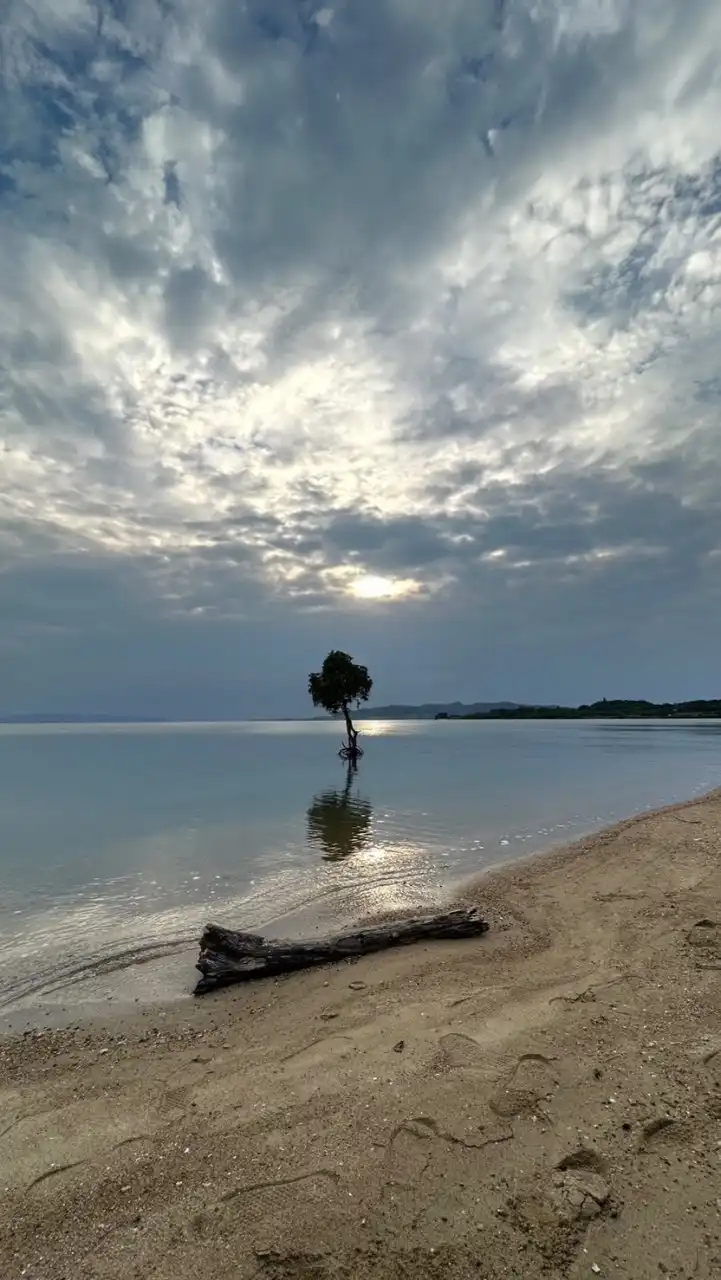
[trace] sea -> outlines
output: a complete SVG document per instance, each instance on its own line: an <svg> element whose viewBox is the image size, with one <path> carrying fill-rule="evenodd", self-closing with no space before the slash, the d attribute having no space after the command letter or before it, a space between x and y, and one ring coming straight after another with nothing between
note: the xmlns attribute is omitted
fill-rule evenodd
<svg viewBox="0 0 721 1280"><path fill-rule="evenodd" d="M375 912L432 907L461 883L499 864L557 846L638 812L696 797L721 784L721 723L710 721L402 721L362 721L363 756L355 773L338 758L342 727L335 721L106 725L0 726L0 1028L73 1017L82 1003L92 1008L185 996L192 991L198 934L207 920L282 937L334 931Z"/></svg>

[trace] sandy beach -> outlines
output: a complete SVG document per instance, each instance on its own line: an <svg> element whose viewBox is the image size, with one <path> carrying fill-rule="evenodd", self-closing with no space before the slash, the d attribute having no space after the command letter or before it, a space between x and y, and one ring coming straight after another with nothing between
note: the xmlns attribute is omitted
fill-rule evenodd
<svg viewBox="0 0 721 1280"><path fill-rule="evenodd" d="M4 1280L82 1280L86 1278L341 1280L352 1277L559 1277L708 1278L721 1276L721 791L700 800L627 822L566 849L494 872L465 891L490 920L491 932L473 942L420 946L140 1013L0 1040L0 1274Z"/></svg>

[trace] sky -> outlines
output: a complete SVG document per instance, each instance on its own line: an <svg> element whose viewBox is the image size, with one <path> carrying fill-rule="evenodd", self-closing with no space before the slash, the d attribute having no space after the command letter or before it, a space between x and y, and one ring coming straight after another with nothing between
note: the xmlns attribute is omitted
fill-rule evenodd
<svg viewBox="0 0 721 1280"><path fill-rule="evenodd" d="M4 0L0 49L0 713L63 711L193 717L311 714L306 681L330 648L343 648L370 668L376 703L496 699L571 703L604 696L718 697L721 644L721 7L716 0L127 0Z"/></svg>

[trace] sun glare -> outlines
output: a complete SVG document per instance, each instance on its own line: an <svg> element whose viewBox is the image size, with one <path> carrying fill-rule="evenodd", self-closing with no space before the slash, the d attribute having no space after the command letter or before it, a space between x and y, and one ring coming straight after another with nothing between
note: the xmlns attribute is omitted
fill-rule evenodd
<svg viewBox="0 0 721 1280"><path fill-rule="evenodd" d="M372 600L391 599L410 594L416 585L408 580L399 580L373 575L365 575L354 580L350 585L350 592L358 598Z"/></svg>

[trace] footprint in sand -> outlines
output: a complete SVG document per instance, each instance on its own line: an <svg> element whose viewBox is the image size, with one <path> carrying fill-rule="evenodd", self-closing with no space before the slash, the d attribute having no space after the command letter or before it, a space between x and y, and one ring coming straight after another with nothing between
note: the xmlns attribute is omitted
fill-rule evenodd
<svg viewBox="0 0 721 1280"><path fill-rule="evenodd" d="M707 1049L702 1058L703 1065L707 1074L707 1079L709 1087L709 1092L706 1099L705 1108L711 1118L717 1120L721 1118L721 1047L716 1047L711 1049Z"/></svg>
<svg viewBox="0 0 721 1280"><path fill-rule="evenodd" d="M188 1110L191 1088L186 1085L171 1085L164 1089L157 1102L157 1110L163 1117L167 1118L168 1114L183 1114Z"/></svg>
<svg viewBox="0 0 721 1280"><path fill-rule="evenodd" d="M698 962L701 967L710 962L714 967L721 962L721 925L707 918L696 921L685 937L688 944L698 952Z"/></svg>
<svg viewBox="0 0 721 1280"><path fill-rule="evenodd" d="M510 1071L501 1081L489 1100L490 1107L497 1115L507 1118L531 1113L537 1110L539 1102L551 1099L560 1082L551 1065L551 1060L541 1054L529 1053L521 1056Z"/></svg>
<svg viewBox="0 0 721 1280"><path fill-rule="evenodd" d="M549 1099L558 1087L559 1081L552 1067L550 1058L538 1053L525 1053L518 1058L510 1070L506 1072L489 1098L489 1106L495 1114L505 1119L536 1111L540 1101ZM489 1070L489 1056L474 1039L462 1033L450 1033L440 1037L439 1065L448 1069L468 1070L479 1069Z"/></svg>
<svg viewBox="0 0 721 1280"><path fill-rule="evenodd" d="M681 1145L685 1145L693 1138L693 1127L686 1122L678 1120L670 1116L661 1116L655 1118L644 1125L639 1143L639 1151L644 1154L661 1153L666 1150Z"/></svg>
<svg viewBox="0 0 721 1280"><path fill-rule="evenodd" d="M421 1118L406 1121L399 1125L391 1135L387 1150L387 1166L389 1178L393 1185L418 1182L424 1173L432 1156L432 1147L437 1136L433 1124Z"/></svg>
<svg viewBox="0 0 721 1280"><path fill-rule="evenodd" d="M527 1194L517 1196L512 1203L512 1215L518 1227L532 1233L535 1246L546 1256L556 1262L562 1257L570 1264L589 1224L609 1207L611 1200L611 1189L606 1159L591 1148L581 1147L571 1152L558 1162L544 1186L536 1186Z"/></svg>
<svg viewBox="0 0 721 1280"><path fill-rule="evenodd" d="M704 1053L702 1060L703 1064L707 1071L712 1084L721 1087L721 1047L717 1047Z"/></svg>
<svg viewBox="0 0 721 1280"><path fill-rule="evenodd" d="M487 1058L478 1042L471 1037L462 1033L449 1033L440 1037L440 1065L450 1069L479 1068L487 1064Z"/></svg>
<svg viewBox="0 0 721 1280"><path fill-rule="evenodd" d="M608 1177L608 1163L600 1153L590 1148L580 1147L563 1157L557 1164L552 1177L549 1198L556 1215L563 1222L589 1221L600 1215L611 1195Z"/></svg>
<svg viewBox="0 0 721 1280"><path fill-rule="evenodd" d="M607 1159L593 1148L581 1146L563 1157L555 1166L558 1172L589 1172L606 1179L609 1171Z"/></svg>

